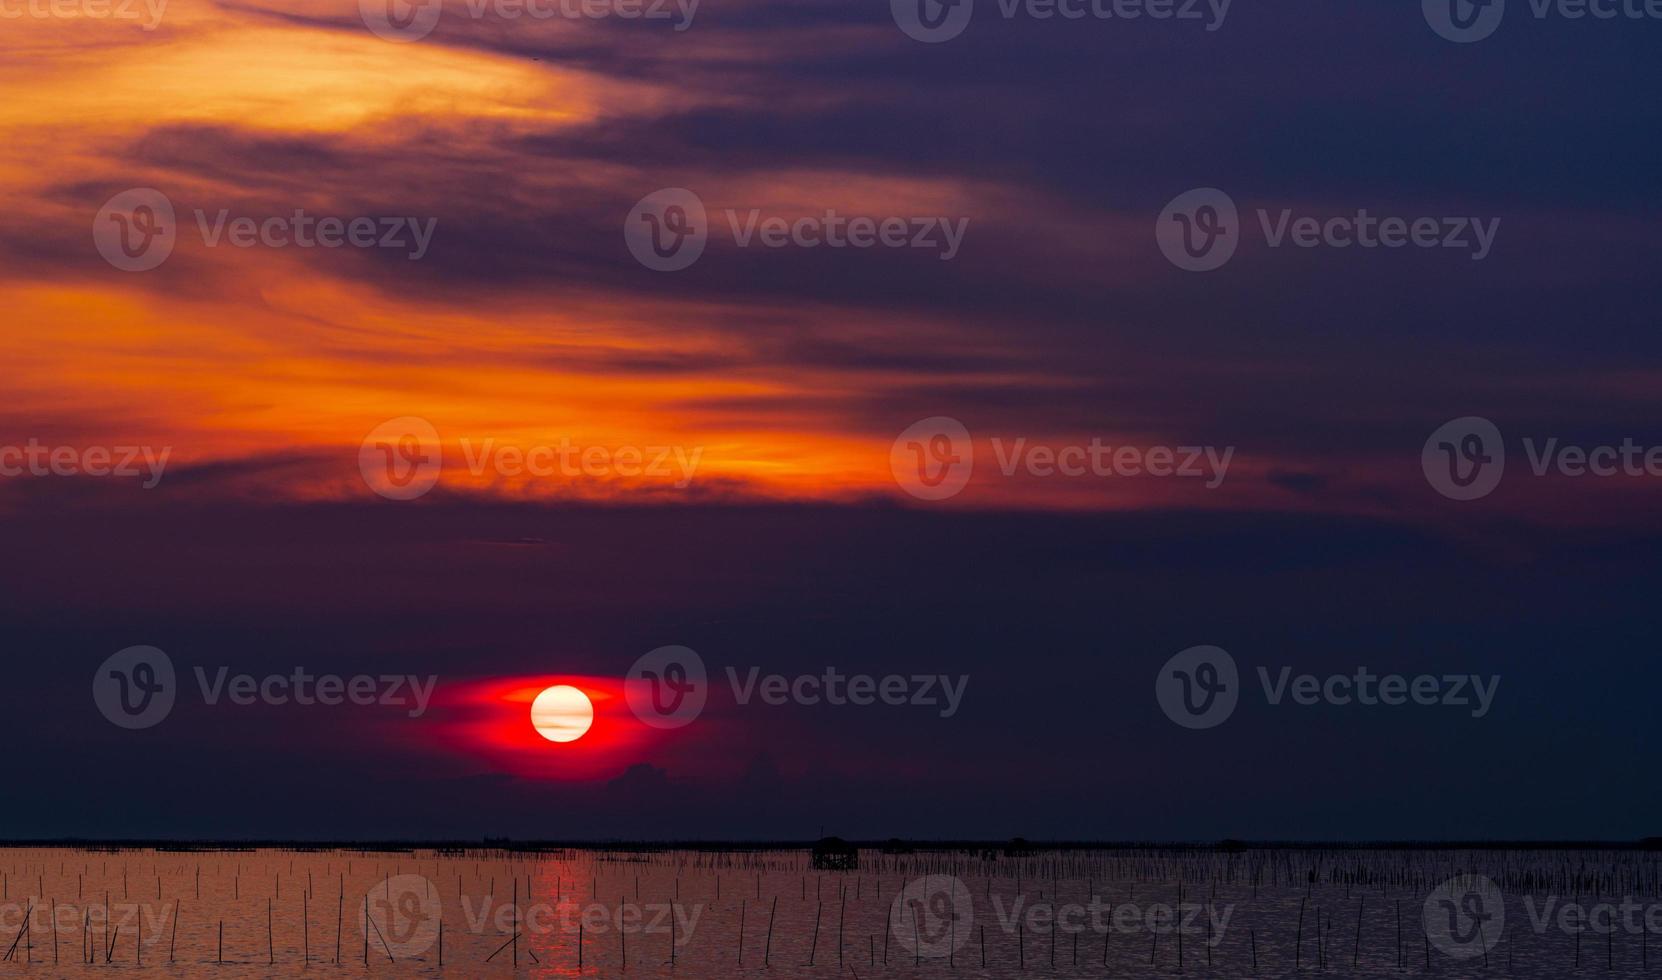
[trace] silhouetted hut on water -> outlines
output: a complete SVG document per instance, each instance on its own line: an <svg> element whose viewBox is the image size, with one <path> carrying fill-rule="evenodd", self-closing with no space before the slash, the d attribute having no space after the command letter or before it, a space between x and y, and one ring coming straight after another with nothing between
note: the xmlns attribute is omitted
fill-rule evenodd
<svg viewBox="0 0 1662 980"><path fill-rule="evenodd" d="M839 837L826 837L815 843L812 852L812 867L816 870L855 870L858 866L858 849Z"/></svg>

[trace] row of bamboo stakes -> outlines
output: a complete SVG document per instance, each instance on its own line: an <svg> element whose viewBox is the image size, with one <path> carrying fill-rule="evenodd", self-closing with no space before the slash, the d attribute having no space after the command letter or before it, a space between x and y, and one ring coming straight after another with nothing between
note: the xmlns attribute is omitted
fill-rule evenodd
<svg viewBox="0 0 1662 980"><path fill-rule="evenodd" d="M114 963L122 928L110 929L110 894L104 893L104 936L94 937L91 927L91 907L82 907L81 952L83 963L96 963L101 952L103 963ZM866 876L855 872L832 872L844 878L837 886L837 961L841 969L847 948L844 932L847 900L850 890L860 902ZM362 960L369 965L373 951L372 935L389 962L398 962L394 950L372 914L367 892L363 901ZM488 964L508 950L515 966L520 963L522 930L519 915L520 878L513 875L513 917L507 939L483 960ZM37 903L32 896L26 908L24 921L2 960L15 961L21 944L23 962L32 962L33 947L32 922ZM1328 950L1333 933L1332 917L1317 906L1313 908L1317 968L1328 968ZM1347 899L1352 883L1377 885L1383 894L1390 883L1421 880L1420 876L1355 875L1334 870L1328 880L1343 882ZM1314 871L1305 876L1306 895L1301 898L1295 934L1295 970L1304 968L1306 908L1317 877ZM314 962L310 945L312 870L306 870L307 881L301 895L303 957L306 964ZM353 871L350 860L340 875L333 962L341 962L347 875ZM825 878L815 874L815 915L807 966L815 966L825 903L820 892ZM274 876L272 896L266 899L268 964L275 966L274 899L281 897L281 873ZM736 963L743 967L750 897L741 897L736 942ZM1361 894L1357 905L1351 967L1359 966L1366 892ZM770 904L762 964L771 967L771 954L779 896L775 893ZM1396 959L1399 970L1406 966L1401 917L1401 899L1393 901L1396 935ZM175 962L178 927L183 908L181 900L175 897L167 962ZM921 965L924 947L917 910L913 906L913 965ZM1015 941L1019 968L1027 968L1027 930L1018 920ZM51 899L53 964L60 963L60 946L56 897ZM673 966L679 953L675 914L670 915L669 965ZM586 931L580 918L578 925L576 952L579 969L585 966ZM892 916L884 935L881 963L889 964L889 937L907 923L895 923ZM143 966L144 949L141 927L133 931L134 965ZM1250 965L1256 973L1259 963L1256 928L1248 929ZM1614 927L1605 932L1605 968L1614 968ZM619 963L627 970L629 950L626 930L618 929ZM1185 967L1184 933L1175 929L1176 965L1180 972ZM1509 972L1513 962L1513 947L1509 930L1494 944L1504 949ZM1573 965L1579 969L1583 960L1580 923L1574 932ZM1601 884L1611 880L1606 872L1580 870L1562 873L1577 880L1589 873ZM224 919L217 920L217 964L224 964ZM1149 964L1156 965L1161 933L1151 929ZM1057 946L1053 915L1049 937L1049 965L1056 966ZM444 921L438 922L437 965L444 966ZM1207 915L1206 965L1211 968L1214 945L1210 919ZM1641 967L1648 972L1648 931L1641 929ZM948 941L948 966L957 967L957 938L953 934ZM1113 929L1104 930L1101 961L1106 967ZM979 928L980 966L987 965L985 926ZM875 967L878 961L875 936L868 936L868 962ZM0 873L0 897L9 897L11 873ZM1426 969L1431 967L1430 937L1421 932ZM1079 965L1079 932L1072 933L1072 964ZM233 898L240 898L241 864L232 880ZM1178 907L1183 906L1185 874L1178 874ZM756 900L762 899L762 872L754 874ZM599 874L591 874L591 898L599 896ZM82 897L87 867L77 877L77 900ZM556 903L563 900L563 877L558 877L555 886ZM195 895L201 895L201 864L195 868ZM876 901L882 901L882 878L874 878ZM801 900L808 899L808 876L802 875ZM128 869L123 864L122 873L124 899L128 893ZM1089 878L1087 887L1093 901L1097 898L1096 881ZM1483 942L1483 965L1488 966L1491 943ZM1061 878L1049 877L1054 897L1060 889ZM1020 874L1014 878L1017 894L1026 894ZM535 964L542 962L527 944L526 955ZM715 875L715 895L720 898L722 875ZM679 901L680 874L674 878L674 896ZM1255 898L1261 882L1256 875L1251 878ZM163 892L160 872L156 876L158 900ZM641 891L639 874L633 882L637 900ZM985 878L986 893L990 896L994 877ZM44 873L37 875L36 883L44 893ZM495 893L496 877L490 877L490 895ZM1209 879L1215 899L1218 878ZM628 898L620 894L617 905L621 910ZM531 899L530 877L526 880L526 898ZM949 917L949 929L956 930L956 917ZM457 891L462 894L463 881L457 874ZM1136 886L1133 882L1128 898L1134 899ZM1275 875L1270 883L1281 884L1281 876ZM846 876L854 879L850 889ZM384 883L391 874L383 874Z"/></svg>

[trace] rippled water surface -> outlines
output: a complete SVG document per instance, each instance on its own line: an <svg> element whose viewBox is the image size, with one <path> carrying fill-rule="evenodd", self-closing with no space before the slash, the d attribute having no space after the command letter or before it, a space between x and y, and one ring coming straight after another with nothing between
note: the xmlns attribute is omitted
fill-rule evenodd
<svg viewBox="0 0 1662 980"><path fill-rule="evenodd" d="M26 968L69 978L118 968L185 977L362 974L401 976L551 975L724 977L937 976L1288 976L1311 973L1641 977L1662 971L1654 946L1662 934L1657 853L1632 850L1250 850L1238 853L1165 849L861 852L854 870L815 869L809 851L389 851L314 850L179 851L39 849L5 851L0 969Z"/></svg>

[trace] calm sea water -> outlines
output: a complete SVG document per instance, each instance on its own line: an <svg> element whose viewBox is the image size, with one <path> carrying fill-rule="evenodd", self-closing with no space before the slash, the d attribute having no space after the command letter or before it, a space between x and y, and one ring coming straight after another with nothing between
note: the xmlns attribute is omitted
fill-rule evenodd
<svg viewBox="0 0 1662 980"><path fill-rule="evenodd" d="M363 974L421 977L486 975L700 977L956 976L1290 976L1304 974L1560 977L1582 973L1635 978L1662 971L1658 854L1634 851L1256 850L1238 854L1171 850L862 853L854 870L814 869L808 851L355 852L274 850L181 852L41 848L0 851L0 969L27 967L58 976L105 975L112 967L183 977Z"/></svg>

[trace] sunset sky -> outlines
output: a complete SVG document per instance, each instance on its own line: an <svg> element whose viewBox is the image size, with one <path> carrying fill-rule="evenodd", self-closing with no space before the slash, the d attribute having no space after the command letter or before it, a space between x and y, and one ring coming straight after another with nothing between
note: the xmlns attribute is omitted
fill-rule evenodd
<svg viewBox="0 0 1662 980"><path fill-rule="evenodd" d="M2 836L229 835L813 836L1245 837L1638 836L1658 790L1625 774L1654 732L1660 478L1533 477L1520 440L1662 446L1662 278L1656 276L1662 23L1537 20L1519 0L1496 36L1472 45L1438 39L1414 3L1233 4L1224 23L1010 19L985 0L961 38L919 44L880 2L704 0L683 30L671 19L475 17L457 0L419 41L378 37L357 2L167 2L160 15L0 17L0 317L6 336L0 446L167 447L161 479L0 476L0 631L12 670L0 730L16 751ZM1501 672L1507 698L1489 720L1258 707L1228 736L1172 727L1149 695L1157 667L1180 648L1225 646L1245 665ZM87 677L107 655L150 643L186 667L439 675L432 713L185 705L145 733L108 726L87 698ZM721 688L701 721L675 733L633 727L617 685L637 656L669 643L697 649L712 669L968 674L964 711L739 706ZM1493 252L1268 247L1256 214L1354 215L1498 217ZM725 214L797 219L827 214L965 221L961 249L740 247ZM1002 475L996 453L1010 445L1073 446L1232 447L1227 479ZM194 215L267 218L408 218L433 230L426 250L209 245ZM1506 482L1482 501L1453 502L1427 484L1420 450L1435 428L1462 415L1492 419L1509 440ZM1217 272L1179 270L1156 246L1156 218L1176 195L1220 187L1241 207L1240 250ZM623 231L636 202L662 188L691 189L709 211L709 245L690 268L660 273L635 260ZM890 470L898 435L934 416L958 420L974 438L975 474L950 500L917 500ZM116 269L93 240L107 201L136 187L160 191L177 211L175 250L154 270ZM368 435L388 420L414 417L438 433L444 472L419 500L385 499L359 470ZM483 445L522 451L564 445L693 461L684 477L623 472L542 476L467 465ZM596 734L581 754L498 730L543 683L573 683L598 697Z"/></svg>

